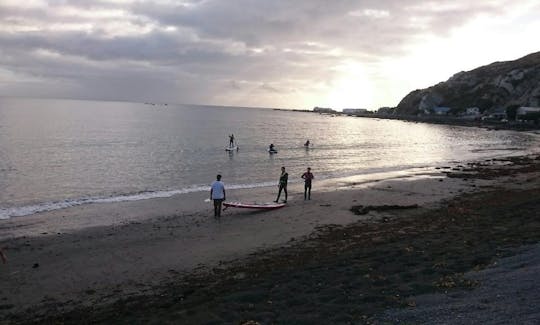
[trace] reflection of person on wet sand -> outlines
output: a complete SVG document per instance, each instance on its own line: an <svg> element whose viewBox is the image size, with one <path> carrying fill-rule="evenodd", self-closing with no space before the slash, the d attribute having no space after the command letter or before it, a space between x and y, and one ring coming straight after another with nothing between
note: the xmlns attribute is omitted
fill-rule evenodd
<svg viewBox="0 0 540 325"><path fill-rule="evenodd" d="M1 247L0 250L0 258L2 261L4 265L7 261L7 258L5 254L2 249Z"/></svg>

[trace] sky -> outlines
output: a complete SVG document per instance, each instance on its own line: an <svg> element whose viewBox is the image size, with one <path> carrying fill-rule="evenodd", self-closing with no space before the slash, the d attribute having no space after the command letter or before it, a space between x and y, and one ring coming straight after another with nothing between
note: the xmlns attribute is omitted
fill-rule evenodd
<svg viewBox="0 0 540 325"><path fill-rule="evenodd" d="M335 108L366 108L372 110L385 106L394 107L408 93L446 80L456 73L498 61L513 60L540 50L540 0L445 0L423 1L401 0L188 0L181 1L88 0L0 0L0 96L63 98L216 105L311 109L315 106Z"/></svg>

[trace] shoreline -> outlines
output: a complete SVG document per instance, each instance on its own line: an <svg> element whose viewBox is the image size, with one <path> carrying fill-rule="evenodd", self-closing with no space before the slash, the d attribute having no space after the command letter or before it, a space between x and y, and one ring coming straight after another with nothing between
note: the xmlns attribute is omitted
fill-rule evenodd
<svg viewBox="0 0 540 325"><path fill-rule="evenodd" d="M106 216L124 214L131 214L134 221L141 221L179 212L186 213L195 213L206 209L210 205L204 202L208 195L209 189L199 190L189 192L131 200L116 200L105 198L85 203L71 205L60 202L62 207L37 212L26 215L14 216L4 219L0 219L0 242L9 239L14 236L28 236L37 235L48 230L44 229L35 230L28 227L28 232L21 232L17 235L6 233L5 229L16 228L24 229L26 225L51 223L55 227L65 227L69 230L74 230L100 226L110 226L119 223L130 223L130 218L111 218L107 220ZM450 169L460 164L456 161L440 164L444 167L410 167L403 169L358 174L316 179L317 192L325 193L349 189L351 184L356 188L369 186L380 182L431 177L438 177L441 169ZM232 201L271 202L275 194L275 185L265 185L249 187L226 184L226 188ZM299 178L288 183L293 192L293 197L302 196L303 186L302 180ZM186 208L174 203L178 201L189 202L190 207ZM58 219L62 217L61 223L56 223L51 219ZM180 191L164 191L168 192L182 192ZM133 195L125 195L130 198ZM166 209L160 209L163 205ZM160 214L154 211L159 210Z"/></svg>
<svg viewBox="0 0 540 325"><path fill-rule="evenodd" d="M17 218L21 218L44 215L45 214L59 212L70 209L75 209L92 205L98 205L119 204L131 202L165 199L175 199L181 196L187 196L191 195L196 196L201 193L207 193L209 186L199 186L189 187L181 189L148 191L134 194L130 193L114 196L71 198L60 201L54 201L0 209L0 225L3 220L14 220ZM413 177L426 172L418 171L428 169L430 167L421 167L409 166L404 169L383 171L324 178L319 177L318 182L324 184L324 191L331 191L335 190L335 183L341 183L347 179L354 179L363 178L365 183L376 182L383 180L388 180L406 175ZM245 192L270 192L275 187L274 182L266 182L257 184L227 184L228 191ZM301 179L289 180L289 186L296 186L302 183ZM2 218L5 214L11 214L12 215ZM258 195L257 199L262 199Z"/></svg>
<svg viewBox="0 0 540 325"><path fill-rule="evenodd" d="M290 205L285 209L270 212L228 211L219 223L210 217L210 208L202 202L207 195L179 198L175 205L160 199L150 206L129 206L99 207L90 213L97 217L101 214L116 214L115 222L112 226L91 227L81 230L42 234L38 236L17 237L7 242L3 240L2 245L7 246L8 264L0 268L0 276L9 280L2 284L0 316L15 322L26 320L63 319L74 321L73 315L84 315L99 320L99 315L85 308L91 306L110 316L118 306L132 299L137 306L137 301L150 299L151 305L168 300L153 296L168 286L185 286L187 278L200 279L219 285L222 272L238 277L237 282L249 278L254 269L263 272L253 265L259 257L268 262L284 260L279 256L290 250L305 251L325 243L330 245L328 249L345 249L334 236L344 229L355 229L362 240L365 228L387 226L390 219L403 225L399 229L415 228L409 222L421 214L443 208L457 196L475 192L501 191L493 186L503 186L506 191L518 191L524 186L535 188L538 183L538 162L529 158L511 158L462 166L454 170L434 170L440 177L409 179L376 182L367 186L353 182L344 185L347 190L318 192L315 184L312 201L301 201L301 187L298 183L291 187ZM399 205L404 206L416 204L420 207L411 211L397 210L371 212L364 216L356 216L348 209L359 204L367 206ZM188 310L196 310L205 304L191 301ZM38 220L29 221L26 226L36 228L43 227ZM127 223L122 213L134 213L136 218ZM196 203L189 209L181 207L191 200ZM321 261L309 260L310 265L322 266ZM155 319L167 320L167 314L158 314ZM251 269L234 271L243 265L248 265ZM91 209L78 209L77 214L86 213ZM241 261L239 267L230 261ZM185 319L198 319L191 317L188 312ZM410 238L410 233L405 233L403 238ZM12 227L26 227L19 224ZM375 237L370 236L373 245ZM229 290L238 289L236 285Z"/></svg>
<svg viewBox="0 0 540 325"><path fill-rule="evenodd" d="M0 205L0 221L15 217L25 216L38 213L62 209L66 207L105 203L152 199L158 197L170 197L174 195L200 191L204 191L208 185L199 180L207 178L208 174L194 180L174 184L158 182L149 187L125 186L119 188L111 187L105 187L101 192L100 185L90 186L88 190L78 189L70 192L69 187L49 196L47 187L48 181L36 181L36 187L41 187L47 190L32 192L32 186L26 186L31 190L9 190L9 186ZM452 155L458 159L478 160L487 157L495 158L501 156L524 154L535 150L534 145L519 145L525 143L529 143L530 138L536 142L540 133L531 132L526 135L522 134L518 137L526 138L507 146L504 142L496 147L489 148L475 147L468 151ZM387 171L391 173L397 168L408 170L424 165L443 164L442 160L452 161L448 155L434 158L415 160L405 160L396 165L385 162L381 164L367 164L358 169L349 169L345 171L337 169L325 169L325 175L328 179L349 176L354 177L354 173L375 173ZM258 188L274 182L274 175L267 175L263 178L255 180L246 177L234 179L239 182L234 185L239 188ZM297 154L300 150L307 158L310 152L316 152L293 146L286 149L292 154ZM407 122L415 122L414 119L384 116L361 116L371 118L394 119ZM281 164L281 158L287 158L279 156L273 167L264 170L269 171ZM466 123L462 126L482 127L480 125L471 125ZM489 138L491 132L480 131ZM506 132L502 132L499 136L506 137ZM297 171L303 170L297 166L293 166ZM520 133L508 131L516 136ZM208 177L209 184L213 177ZM441 123L447 124L462 125L451 123Z"/></svg>
<svg viewBox="0 0 540 325"><path fill-rule="evenodd" d="M437 124L446 125L483 128L490 130L507 130L527 132L530 131L540 131L540 125L530 123L508 122L504 122L489 120L473 120L450 116L424 115L420 116L410 115L400 115L384 114L370 113L366 114L344 113L339 111L329 112L317 112L310 110L293 109L289 111L304 113L313 113L322 115L354 117L396 120L417 123ZM274 109L278 111L283 109Z"/></svg>
<svg viewBox="0 0 540 325"><path fill-rule="evenodd" d="M13 222L21 218L37 218L53 216L78 209L84 210L88 207L114 205L123 206L133 202L136 206L154 200L175 200L180 197L197 197L201 194L207 193L209 186L193 185L193 186L180 189L159 190L135 193L128 193L115 196L92 196L77 198L70 198L57 201L45 202L21 206L9 207L0 209L0 231L3 223ZM336 175L324 177L317 177L317 181L320 185L318 191L329 192L342 189L339 184L355 183L368 185L376 182L408 178L423 177L437 173L439 169L451 169L459 165L481 160L489 160L534 154L535 152L519 150L515 148L504 150L500 149L501 153L482 157L471 157L467 160L456 161L450 160L432 165L419 165L403 166L399 168L387 168L363 170L359 173L347 175ZM228 190L239 193L255 193L255 197L249 197L250 201L269 201L270 195L265 198L261 193L267 193L272 192L274 182L265 182L257 184L226 184ZM289 180L289 186L302 187L302 179ZM0 241L7 238L0 233ZM14 214L7 217L2 216L9 213ZM200 210L201 206L196 206Z"/></svg>

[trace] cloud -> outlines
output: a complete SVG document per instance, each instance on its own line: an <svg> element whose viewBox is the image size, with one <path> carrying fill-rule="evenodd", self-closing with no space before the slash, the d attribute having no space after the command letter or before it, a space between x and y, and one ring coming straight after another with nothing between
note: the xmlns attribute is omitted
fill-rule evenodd
<svg viewBox="0 0 540 325"><path fill-rule="evenodd" d="M515 3L505 0L481 1L476 2L439 0L420 2L411 0L355 1L300 0L296 1L215 0L169 1L51 1L24 1L5 0L0 5L0 66L7 72L0 82L0 95L42 95L142 101L148 100L233 105L282 106L311 105L321 99L320 95L343 79L343 72L336 68L349 61L364 65L376 84L383 84L381 72L373 69L383 63L411 54L415 45L434 37L447 37L455 30L480 17L496 17L504 15ZM393 98L385 105L394 105L401 98Z"/></svg>

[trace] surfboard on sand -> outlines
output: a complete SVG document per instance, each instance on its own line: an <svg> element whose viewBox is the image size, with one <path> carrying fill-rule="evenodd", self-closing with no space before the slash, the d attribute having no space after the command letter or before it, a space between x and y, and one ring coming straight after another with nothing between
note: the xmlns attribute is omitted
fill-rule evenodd
<svg viewBox="0 0 540 325"><path fill-rule="evenodd" d="M232 207L239 208L254 209L267 210L271 210L281 208L285 206L287 204L281 203L273 203L275 202L267 203L253 203L233 202L222 202L226 209L227 208Z"/></svg>

